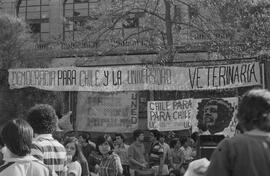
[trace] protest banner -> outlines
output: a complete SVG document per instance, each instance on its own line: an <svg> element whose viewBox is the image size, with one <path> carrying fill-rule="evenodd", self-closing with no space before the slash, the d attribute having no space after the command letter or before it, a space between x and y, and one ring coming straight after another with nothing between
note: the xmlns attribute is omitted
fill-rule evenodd
<svg viewBox="0 0 270 176"><path fill-rule="evenodd" d="M195 120L193 124L194 125L192 129L194 131L200 131L200 133L205 134L222 134L226 136L226 137L230 137L234 136L235 132L235 128L237 124L237 120L236 117L239 98L237 97L229 97L225 98L210 98L198 99L194 99L194 113L196 116Z"/></svg>
<svg viewBox="0 0 270 176"><path fill-rule="evenodd" d="M231 88L250 86L262 85L263 81L261 75L260 65L259 62L250 62L248 63L208 66L187 67L163 66L142 66L138 65L130 66L92 67L65 67L59 68L9 69L9 84L11 89L14 89L26 87L35 87L41 89L55 91L94 91L98 92L127 91L156 90L179 90L205 90Z"/></svg>
<svg viewBox="0 0 270 176"><path fill-rule="evenodd" d="M148 130L156 129L160 131L172 131L177 130L192 129L193 132L200 131L200 134L222 134L230 137L234 135L237 122L236 117L238 102L238 97L231 97L227 98L216 98L194 99L186 99L166 101L149 101L147 107L147 120Z"/></svg>
<svg viewBox="0 0 270 176"><path fill-rule="evenodd" d="M138 97L137 93L133 92L119 93L107 93L85 92L79 92L78 95L76 123L77 130L81 131L102 132L119 132L123 133L127 132L131 132L138 128L138 108L139 106L138 101Z"/></svg>
<svg viewBox="0 0 270 176"><path fill-rule="evenodd" d="M147 112L147 123L148 129L152 130L155 129L161 131L165 131L182 130L191 128L192 124L190 123L192 122L194 117L193 112L193 99L181 99L183 100L165 101L149 101L147 104L148 109Z"/></svg>

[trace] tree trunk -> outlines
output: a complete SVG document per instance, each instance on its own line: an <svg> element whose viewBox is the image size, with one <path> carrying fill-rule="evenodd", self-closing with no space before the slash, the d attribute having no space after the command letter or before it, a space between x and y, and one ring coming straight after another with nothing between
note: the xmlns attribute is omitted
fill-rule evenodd
<svg viewBox="0 0 270 176"><path fill-rule="evenodd" d="M165 11L166 27L166 32L167 44L167 48L166 48L168 53L167 56L167 64L170 65L171 65L174 57L173 46L173 41L172 28L171 11L171 5L169 1L170 0L164 0L165 7Z"/></svg>

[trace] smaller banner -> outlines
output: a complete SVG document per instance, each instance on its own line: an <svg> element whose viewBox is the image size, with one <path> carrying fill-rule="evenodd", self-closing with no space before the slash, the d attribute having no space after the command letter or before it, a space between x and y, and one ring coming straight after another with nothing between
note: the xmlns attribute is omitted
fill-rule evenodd
<svg viewBox="0 0 270 176"><path fill-rule="evenodd" d="M228 97L224 98L210 98L198 99L194 99L194 113L196 117L194 123L194 127L193 125L192 131L199 131L200 134L211 135L209 134L216 135L223 135L227 137L231 137L234 136L237 123L236 115L237 113L238 101L238 97Z"/></svg>
<svg viewBox="0 0 270 176"><path fill-rule="evenodd" d="M119 132L123 133L132 132L138 128L138 106L139 108L138 99L138 94L134 92L118 93L105 93L83 92L79 92L78 95L76 123L77 130L83 131L102 132Z"/></svg>
<svg viewBox="0 0 270 176"><path fill-rule="evenodd" d="M148 129L153 130L151 129L156 129L160 131L182 130L191 128L193 120L192 118L194 117L193 112L193 99L180 99L182 100L168 101L149 101L147 106L148 108L148 116L147 114L148 122L147 120Z"/></svg>
<svg viewBox="0 0 270 176"><path fill-rule="evenodd" d="M234 136L237 123L236 117L238 104L238 97L228 97L224 98L215 98L193 99L186 99L167 101L149 101L148 104L147 120L148 130L156 129L160 131L168 131L189 129L191 128L193 132L197 131L201 134L210 135L225 135L226 137L230 137Z"/></svg>

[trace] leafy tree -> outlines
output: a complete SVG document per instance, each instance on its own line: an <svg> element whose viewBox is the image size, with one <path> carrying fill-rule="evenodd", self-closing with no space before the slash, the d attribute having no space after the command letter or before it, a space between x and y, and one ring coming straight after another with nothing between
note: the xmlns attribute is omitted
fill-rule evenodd
<svg viewBox="0 0 270 176"><path fill-rule="evenodd" d="M202 8L212 9L219 18L221 26L214 26L217 28L221 28L225 29L226 34L230 40L216 40L212 42L212 46L225 56L230 56L232 55L240 57L247 56L256 56L269 49L270 25L270 5L269 1L265 0L221 0L217 1L213 0L205 0L201 1ZM207 20L212 21L208 18Z"/></svg>
<svg viewBox="0 0 270 176"><path fill-rule="evenodd" d="M115 0L110 3L103 3L106 1L100 1L101 4L89 12L88 20L75 21L73 17L73 23L80 23L84 25L77 27L76 31L80 34L76 40L84 40L93 41L93 46L95 46L100 53L105 54L129 42L139 42L144 41L146 46L150 50L158 51L161 57L163 62L168 63L172 62L176 49L180 46L187 50L191 47L198 46L205 46L210 51L217 51L227 58L234 56L240 57L244 54L250 55L254 55L268 47L269 23L269 6L267 0L257 0L256 2L251 0L193 0L189 1L185 0ZM197 39L201 36L203 40Z"/></svg>
<svg viewBox="0 0 270 176"><path fill-rule="evenodd" d="M31 45L31 41L30 36L28 32L26 23L21 20L21 19L7 15L0 15L0 42L1 40L0 47L0 68L2 69L6 69L10 68L12 64L18 63L19 60L22 52L27 47Z"/></svg>
<svg viewBox="0 0 270 176"><path fill-rule="evenodd" d="M24 21L16 17L12 17L8 15L0 15L0 81L0 112L1 116L0 120L0 124L2 124L8 119L19 117L24 117L28 109L36 103L48 103L54 105L54 107L62 106L63 100L62 102L63 94L54 92L50 92L36 89L32 88L27 88L15 90L10 90L8 84L8 69L12 68L27 67L47 67L46 63L42 61L35 60L29 56L31 56L31 49L33 45L29 31L27 26ZM61 108L58 109L61 111Z"/></svg>

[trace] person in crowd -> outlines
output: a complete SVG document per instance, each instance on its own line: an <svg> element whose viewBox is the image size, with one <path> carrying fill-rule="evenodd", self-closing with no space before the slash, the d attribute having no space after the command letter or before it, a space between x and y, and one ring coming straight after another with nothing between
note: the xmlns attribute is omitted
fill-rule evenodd
<svg viewBox="0 0 270 176"><path fill-rule="evenodd" d="M179 138L175 138L170 141L170 151L172 158L173 163L173 167L171 167L175 170L178 170L182 172L183 174L184 172L182 166L182 165L184 162L184 154L182 150L180 150L181 145L180 142Z"/></svg>
<svg viewBox="0 0 270 176"><path fill-rule="evenodd" d="M90 138L91 138L90 134L88 133L81 133L78 137L80 144L81 144L83 153L85 155L86 159L92 151L95 150L96 146L97 145L93 142L92 142Z"/></svg>
<svg viewBox="0 0 270 176"><path fill-rule="evenodd" d="M151 130L150 133L150 139L152 143L151 142L149 157L149 164L152 169L154 169L155 173L155 175L168 175L169 173L168 166L165 162L165 159L168 153L169 153L169 149L165 149L165 145L164 142L165 138L162 136L163 139L162 140L163 144L161 144L160 140L161 134L159 131L155 130Z"/></svg>
<svg viewBox="0 0 270 176"><path fill-rule="evenodd" d="M53 173L49 168L36 158L30 155L33 136L33 129L25 120L21 119L15 119L6 123L3 128L1 135L3 139L5 146L3 150L5 157L6 163L0 167L0 176L47 176L56 175L56 173Z"/></svg>
<svg viewBox="0 0 270 176"><path fill-rule="evenodd" d="M114 146L113 148L113 144L109 141L106 140L104 136L99 136L97 139L96 146L98 151L102 156L101 161L99 166L98 171L99 176L121 176L123 172L123 170L119 156L113 152Z"/></svg>
<svg viewBox="0 0 270 176"><path fill-rule="evenodd" d="M90 173L92 175L96 175L98 172L98 168L100 164L102 156L101 155L97 150L95 147L95 150L91 152L87 159Z"/></svg>
<svg viewBox="0 0 270 176"><path fill-rule="evenodd" d="M165 141L165 135L164 133L160 133L160 136L159 141L160 145L163 149L162 164L163 169L162 174L164 175L168 175L169 173L169 167L173 167L173 165L172 156L170 151L170 147Z"/></svg>
<svg viewBox="0 0 270 176"><path fill-rule="evenodd" d="M115 148L114 150L116 154L118 154L121 160L121 162L123 169L123 175L126 176L130 176L129 170L129 166L128 151L129 145L125 144L124 141L125 143L125 139L123 135L124 134L118 133L115 134L115 139L116 143L115 144Z"/></svg>
<svg viewBox="0 0 270 176"><path fill-rule="evenodd" d="M138 170L144 170L148 168L148 164L146 160L146 154L145 147L143 143L144 139L144 132L141 130L138 129L133 132L133 137L135 141L132 143L128 149L128 153L130 169L130 175L133 176L135 175L135 171Z"/></svg>
<svg viewBox="0 0 270 176"><path fill-rule="evenodd" d="M64 174L64 166L66 162L66 152L65 147L52 137L52 134L56 128L57 121L57 117L55 111L53 107L47 104L39 104L32 107L29 111L27 117L28 122L32 127L34 131L35 139L34 137L31 150L31 154L42 162L59 175Z"/></svg>
<svg viewBox="0 0 270 176"><path fill-rule="evenodd" d="M82 152L81 147L78 141L75 137L67 137L64 143L67 153L67 164L68 172L67 170L68 176L89 176L88 164Z"/></svg>
<svg viewBox="0 0 270 176"><path fill-rule="evenodd" d="M180 143L181 141L181 146L180 150L183 152L184 156L184 161L183 166L186 171L187 168L189 163L194 159L193 155L193 151L189 144L188 137L185 136L181 138Z"/></svg>
<svg viewBox="0 0 270 176"><path fill-rule="evenodd" d="M263 89L252 89L247 92L243 95L239 105L237 117L238 121L240 125L244 130L244 134L239 134L231 138L226 138L222 141L221 141L212 155L210 164L206 172L207 176L217 176L217 172L219 176L238 176L242 175L249 176L268 176L270 172L270 142L269 138L270 134L270 91Z"/></svg>
<svg viewBox="0 0 270 176"><path fill-rule="evenodd" d="M164 149L161 145L159 141L160 137L160 132L156 130L151 130L150 133L150 139L151 143L149 155L149 163L150 167L154 167L155 166L159 167L161 162L164 151Z"/></svg>
<svg viewBox="0 0 270 176"><path fill-rule="evenodd" d="M88 141L90 137L91 136L87 133L81 133L78 138L81 145L82 146L82 150L83 154L85 157L87 161L89 169L88 167L88 171L93 170L89 164L90 163L89 159L90 161L91 155L90 157L91 153L95 150L96 145L93 143L94 144L89 144Z"/></svg>

